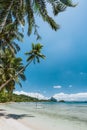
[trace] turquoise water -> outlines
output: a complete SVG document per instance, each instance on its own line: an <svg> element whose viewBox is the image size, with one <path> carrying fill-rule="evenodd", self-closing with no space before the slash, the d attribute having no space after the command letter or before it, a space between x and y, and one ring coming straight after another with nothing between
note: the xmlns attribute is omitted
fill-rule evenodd
<svg viewBox="0 0 87 130"><path fill-rule="evenodd" d="M64 125L63 126L62 128L61 126L60 130L63 130L64 127L65 130L65 128L69 130L87 130L87 103L80 103L82 102L77 103L73 103L69 102L65 103L56 103L50 102L47 102L43 103L13 103L5 105L5 108L9 110L11 109L11 110L13 109L15 113L28 114L30 114L36 117L43 118L41 119L46 119L46 122L47 120L49 125L49 121L51 123L52 127L54 126L56 127L51 129L53 130L59 130L57 129L59 124L59 123ZM28 121L28 118L26 118L27 120L25 121ZM45 120L44 121L45 123Z"/></svg>

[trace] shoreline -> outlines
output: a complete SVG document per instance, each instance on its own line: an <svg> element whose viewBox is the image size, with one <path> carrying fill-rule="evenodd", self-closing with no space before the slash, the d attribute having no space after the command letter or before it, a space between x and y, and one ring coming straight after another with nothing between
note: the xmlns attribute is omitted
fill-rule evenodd
<svg viewBox="0 0 87 130"><path fill-rule="evenodd" d="M17 103L11 102L9 103L0 103L0 130L67 130L86 130L87 126L87 125L84 121L86 121L83 115L84 113L81 115L81 111L79 117L79 110L82 110L82 109L86 111L86 106L79 108L77 104L76 106L71 104L72 105L64 104L59 104L55 106L55 104L38 104L38 107L36 107L36 103ZM78 115L77 117L81 120L77 120L75 112ZM84 120L82 121L82 116ZM72 111L73 113L72 115Z"/></svg>
<svg viewBox="0 0 87 130"><path fill-rule="evenodd" d="M37 111L38 113L39 108L36 108L36 106L30 106L31 108L29 108L29 112L27 113L23 111L15 109L15 106L14 108L12 107L11 106L9 110L8 107L5 106L10 105L14 104L12 103L3 103L1 104L0 105L0 130L53 130L53 127L51 126L49 120L48 122L48 118L47 120L44 115L39 116L41 115L34 113L33 114L32 107L33 107L34 111ZM60 127L58 128L61 130ZM18 105L18 104L19 103L15 104Z"/></svg>

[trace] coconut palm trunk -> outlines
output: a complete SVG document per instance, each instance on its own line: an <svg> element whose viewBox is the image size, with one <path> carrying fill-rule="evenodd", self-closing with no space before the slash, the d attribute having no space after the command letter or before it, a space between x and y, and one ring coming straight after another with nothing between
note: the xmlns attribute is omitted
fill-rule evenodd
<svg viewBox="0 0 87 130"><path fill-rule="evenodd" d="M25 67L24 67L13 77L12 77L3 84L0 86L0 91L9 83L20 74L22 73L20 72L22 72L29 66L33 59L31 61L27 63Z"/></svg>

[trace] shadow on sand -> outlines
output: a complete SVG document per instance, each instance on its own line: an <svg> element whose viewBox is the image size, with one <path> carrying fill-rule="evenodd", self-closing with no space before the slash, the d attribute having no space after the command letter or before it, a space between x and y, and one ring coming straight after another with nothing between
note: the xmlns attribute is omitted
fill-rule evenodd
<svg viewBox="0 0 87 130"><path fill-rule="evenodd" d="M0 111L5 111L5 109L0 109Z"/></svg>
<svg viewBox="0 0 87 130"><path fill-rule="evenodd" d="M0 117L5 117L7 119L11 118L16 119L16 120L21 119L25 117L33 117L31 118L35 117L35 116L28 114L10 114L0 113Z"/></svg>

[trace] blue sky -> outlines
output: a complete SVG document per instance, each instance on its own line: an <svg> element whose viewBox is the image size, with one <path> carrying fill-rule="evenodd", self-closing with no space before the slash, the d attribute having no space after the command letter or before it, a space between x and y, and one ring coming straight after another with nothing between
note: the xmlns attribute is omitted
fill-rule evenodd
<svg viewBox="0 0 87 130"><path fill-rule="evenodd" d="M77 7L73 8L68 8L63 12L58 15L55 19L60 26L60 29L56 32L51 29L48 24L43 22L39 17L37 20L37 22L40 27L39 32L42 37L42 39L36 42L36 38L33 34L30 38L25 33L25 36L24 43L20 43L21 48L21 52L18 55L24 58L24 64L25 62L25 58L23 54L25 52L30 50L31 44L32 42L36 43L39 42L43 44L44 45L43 52L46 56L46 60L41 60L41 64L34 64L36 65L31 64L25 73L27 78L26 82L22 82L23 88L22 86L22 90L19 86L16 86L16 90L19 91L24 90L22 91L29 92L38 92L43 94L47 96L51 96L57 93L69 93L67 94L76 93L82 93L87 92L87 12L86 14L87 10L86 4L87 6L87 1L85 0L78 0L79 3ZM51 11L49 8L50 13L51 15ZM27 26L26 29L27 31Z"/></svg>

